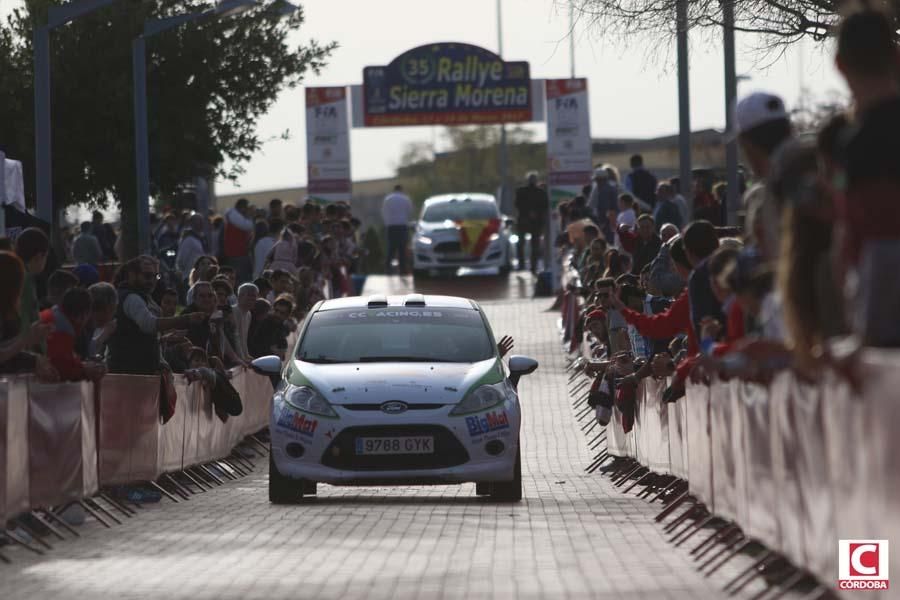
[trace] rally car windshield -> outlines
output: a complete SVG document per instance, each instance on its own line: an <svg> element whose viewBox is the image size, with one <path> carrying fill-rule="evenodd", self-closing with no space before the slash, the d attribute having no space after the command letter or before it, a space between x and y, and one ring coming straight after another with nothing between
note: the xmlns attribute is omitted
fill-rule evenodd
<svg viewBox="0 0 900 600"><path fill-rule="evenodd" d="M490 359L496 351L480 314L474 310L455 308L395 307L380 307L321 311L313 314L297 351L297 358L302 361L323 364L373 362L447 362L470 363Z"/></svg>
<svg viewBox="0 0 900 600"><path fill-rule="evenodd" d="M486 201L460 200L429 205L425 210L421 220L428 222L442 222L448 220L485 220L499 217L498 209L495 203Z"/></svg>

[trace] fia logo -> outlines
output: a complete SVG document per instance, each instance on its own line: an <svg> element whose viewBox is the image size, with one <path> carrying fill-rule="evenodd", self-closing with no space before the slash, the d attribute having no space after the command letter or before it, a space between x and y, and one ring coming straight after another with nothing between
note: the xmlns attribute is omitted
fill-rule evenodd
<svg viewBox="0 0 900 600"><path fill-rule="evenodd" d="M839 540L839 571L838 588L842 590L889 590L889 540Z"/></svg>
<svg viewBox="0 0 900 600"><path fill-rule="evenodd" d="M322 118L337 119L337 110L335 106L316 106L314 115L316 119L324 119Z"/></svg>

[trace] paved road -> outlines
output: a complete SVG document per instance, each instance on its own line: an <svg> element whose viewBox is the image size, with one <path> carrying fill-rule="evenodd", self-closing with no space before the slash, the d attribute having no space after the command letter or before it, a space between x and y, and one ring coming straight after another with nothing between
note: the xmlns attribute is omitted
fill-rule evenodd
<svg viewBox="0 0 900 600"><path fill-rule="evenodd" d="M201 599L350 598L719 598L723 576L712 582L697 575L684 549L673 549L652 519L659 507L613 489L606 479L582 472L590 458L584 438L578 431L565 390L564 363L555 329L555 314L542 311L547 301L507 299L483 303L496 333L516 336L516 352L536 357L542 367L521 384L524 411L523 470L525 499L518 505L497 505L475 496L473 485L416 488L337 488L320 484L318 499L298 506L270 506L266 494L267 475L262 463L253 475L176 505L166 502L142 511L139 517L111 530L87 525L82 538L60 543L43 558L16 552L13 565L0 566L0 599L119 598ZM373 279L371 283L400 292L404 283ZM454 280L453 288L471 290L475 283Z"/></svg>

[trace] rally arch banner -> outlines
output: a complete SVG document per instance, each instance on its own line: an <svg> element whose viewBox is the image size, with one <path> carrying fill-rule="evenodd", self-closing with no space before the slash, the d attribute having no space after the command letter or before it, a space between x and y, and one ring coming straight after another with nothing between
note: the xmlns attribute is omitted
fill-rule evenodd
<svg viewBox="0 0 900 600"><path fill-rule="evenodd" d="M364 126L445 125L493 124L532 121L532 88L528 63L521 61L507 62L491 51L470 44L445 42L424 45L406 51L387 65L366 67L363 72L363 98Z"/></svg>

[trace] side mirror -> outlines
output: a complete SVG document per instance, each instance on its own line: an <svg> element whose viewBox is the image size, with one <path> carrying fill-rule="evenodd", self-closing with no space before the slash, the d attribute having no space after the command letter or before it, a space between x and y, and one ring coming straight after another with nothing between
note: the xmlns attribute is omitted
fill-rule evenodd
<svg viewBox="0 0 900 600"><path fill-rule="evenodd" d="M280 375L282 368L282 361L278 356L272 355L267 355L256 359L251 362L252 368L258 373L265 375Z"/></svg>
<svg viewBox="0 0 900 600"><path fill-rule="evenodd" d="M509 360L510 377L509 378L513 386L517 387L520 378L533 372L539 367L539 362L529 357L518 355L512 355Z"/></svg>

